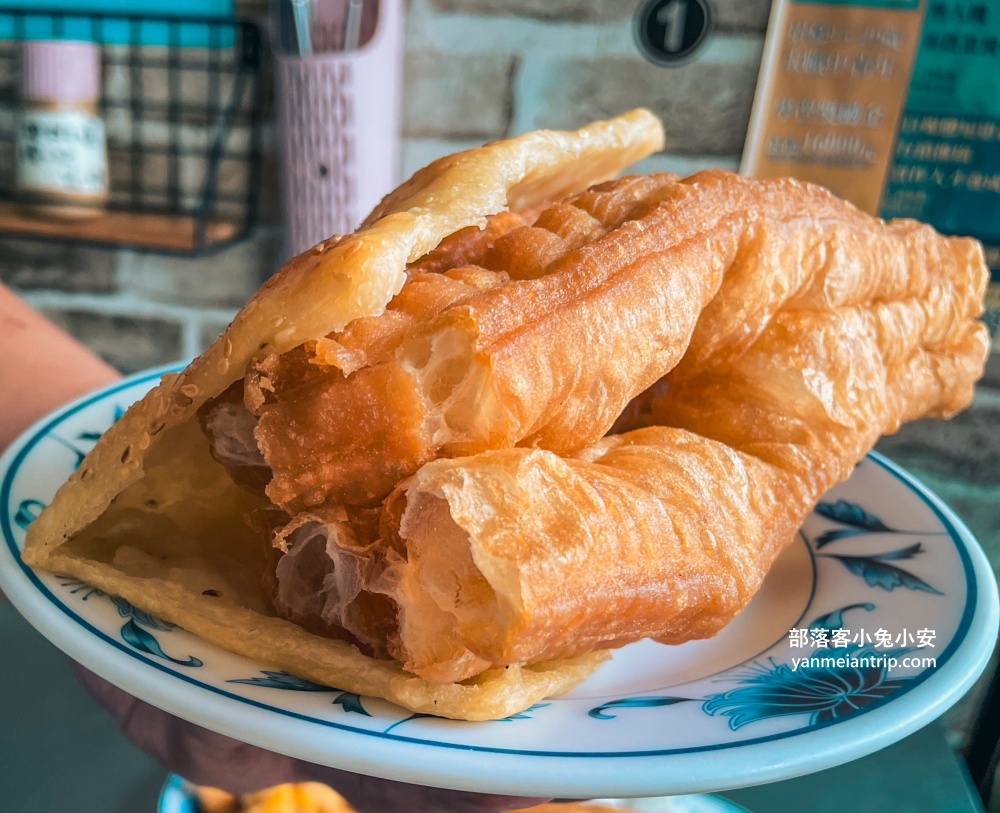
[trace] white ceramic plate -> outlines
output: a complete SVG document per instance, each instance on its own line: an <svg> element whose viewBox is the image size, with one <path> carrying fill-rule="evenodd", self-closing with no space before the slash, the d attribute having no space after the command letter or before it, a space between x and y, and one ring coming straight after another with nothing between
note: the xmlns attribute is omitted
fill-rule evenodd
<svg viewBox="0 0 1000 813"><path fill-rule="evenodd" d="M32 572L19 561L26 528L104 430L166 370L140 374L70 405L31 428L0 461L0 585L28 620L70 656L123 689L177 715L236 738L315 762L402 781L483 792L570 798L657 796L710 791L778 780L829 767L883 748L936 718L967 690L986 664L998 632L997 588L990 566L971 534L950 510L905 472L877 455L864 460L848 481L831 491L804 524L798 539L780 558L749 608L716 638L670 648L645 641L615 652L613 660L566 697L551 699L509 719L486 723L464 723L412 714L385 701L318 686L249 659L235 656L73 579ZM812 655L845 659L793 669L793 659ZM817 636L828 640L828 649L792 645ZM847 646L833 647L834 630L847 630ZM934 666L902 659L935 657ZM895 668L879 659L896 657Z"/></svg>

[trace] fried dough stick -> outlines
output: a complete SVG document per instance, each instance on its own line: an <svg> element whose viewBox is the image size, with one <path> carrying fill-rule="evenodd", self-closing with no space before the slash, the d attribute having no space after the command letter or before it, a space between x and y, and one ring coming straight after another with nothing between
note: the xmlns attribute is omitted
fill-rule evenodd
<svg viewBox="0 0 1000 813"><path fill-rule="evenodd" d="M526 443L570 452L603 435L629 399L677 364L694 324L694 315L721 280L722 257L692 280L672 276L670 267L645 264L638 275L629 270L633 257L664 241L669 219L642 218L657 196L674 185L674 175L629 178L550 206L521 227L504 232L490 224L498 236L482 243L483 252L468 251L452 258L449 245L410 269L410 280L383 316L356 320L341 333L303 349L300 356L272 357L251 373L246 384L251 407L259 417L255 439L275 477L268 488L270 500L291 512L323 504L377 505L400 480L431 459ZM662 309L668 298L693 298L691 319L669 318ZM625 251L618 236L623 229L635 233L636 245ZM587 350L588 342L600 338L600 352ZM644 288L643 302L634 299L635 288Z"/></svg>
<svg viewBox="0 0 1000 813"><path fill-rule="evenodd" d="M653 420L668 423L609 437L568 459L540 450L512 449L428 464L391 499L404 500L398 534L405 545L382 578L399 608L400 634L393 654L411 670L432 680L458 680L492 664L526 663L622 645L646 637L673 644L714 635L750 602L773 561L826 490L845 477L882 434L920 416L949 414L967 404L989 348L984 326L955 314L955 296L941 302L915 300L823 313L780 313L742 357L703 375L682 382L652 405Z"/></svg>
<svg viewBox="0 0 1000 813"><path fill-rule="evenodd" d="M743 224L720 293L699 317L690 352L704 354L699 369L682 362L666 380L668 392L650 397L645 418L661 426L604 440L568 459L539 450L513 449L426 465L387 501L377 542L324 514L300 515L290 527L303 535L280 537L287 550L285 576L292 579L301 539L319 534L330 572L339 573L314 600L313 612L348 627L428 680L459 680L493 664L527 663L651 637L676 642L714 634L749 601L773 560L823 493L843 478L881 435L920 415L948 416L968 403L986 355L986 330L976 322L985 288L985 266L975 241L948 239L909 221L885 225L820 191L789 182L758 184L757 205L730 216ZM376 636L356 614L357 598L386 595L397 608L396 629L385 636L386 614ZM711 176L706 180L752 189L753 183ZM738 308L726 296L741 296Z"/></svg>
<svg viewBox="0 0 1000 813"><path fill-rule="evenodd" d="M700 319L694 356L746 346L782 304L866 302L874 289L898 296L921 287L929 263L960 264L949 250L940 257L935 241L909 240L906 228L886 227L819 188L786 181L753 182L723 172L707 172L679 182L672 176L633 177L611 182L524 217L508 213L492 221L484 236L457 235L460 252L447 243L410 269L410 281L383 316L355 320L343 332L258 364L247 377L246 401L257 417L254 441L273 477L267 490L270 500L292 514L323 505L377 505L399 480L430 460L522 444L570 454L606 433L630 400L673 368L687 351L699 312L720 316ZM870 266L876 273L857 273L872 251L884 251ZM737 331L715 333L713 324L727 320ZM908 264L897 261L904 249L917 252ZM726 292L716 297L725 277Z"/></svg>

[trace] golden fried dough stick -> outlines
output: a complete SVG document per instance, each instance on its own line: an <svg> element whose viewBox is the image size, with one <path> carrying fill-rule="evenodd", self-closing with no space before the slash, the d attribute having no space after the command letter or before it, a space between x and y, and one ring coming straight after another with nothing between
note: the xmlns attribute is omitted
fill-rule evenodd
<svg viewBox="0 0 1000 813"><path fill-rule="evenodd" d="M379 502L398 481L428 460L523 442L571 452L602 435L632 396L671 368L680 357L697 313L721 278L722 261L693 279L674 274L668 265L648 264L633 274L630 254L621 250L622 231L634 231L641 243L664 243L671 218L628 220L647 212L651 201L676 182L672 175L618 181L544 210L533 224L502 235L479 259L483 268L469 266L412 278L398 298L408 300L378 317L350 325L341 335L319 342L310 360L327 374L302 378L285 374L287 359L271 358L261 377L248 379L248 391L261 392L256 440L275 476L267 492L271 500L292 512L327 502L369 504ZM483 281L479 289L450 293L455 275L477 274ZM662 305L669 299L691 298L688 319L668 315ZM581 353L597 330L604 335L600 353ZM640 286L646 295L638 301L631 292ZM398 315L401 309L412 318L404 324Z"/></svg>
<svg viewBox="0 0 1000 813"><path fill-rule="evenodd" d="M736 357L750 346L775 314L782 310L820 311L838 307L917 298L929 301L945 296L966 317L980 314L984 287L982 249L976 240L957 238L942 239L931 227L912 220L897 220L886 223L854 210L855 220L811 224L808 215L793 225L794 235L787 227L774 234L775 225L762 218L746 235L742 257L727 274L717 295L701 313L691 344L676 373L680 377L713 363ZM827 192L833 205L844 205ZM774 183L796 185L795 181L779 180ZM941 337L929 332L928 342Z"/></svg>
<svg viewBox="0 0 1000 813"><path fill-rule="evenodd" d="M983 295L982 265L971 288L934 286L935 298L908 298L866 307L848 306L825 312L781 312L738 360L686 381L654 402L652 417L676 426L655 426L609 437L568 459L540 450L512 449L427 464L393 496L406 501L398 527L406 555L395 559L392 596L399 606L400 636L395 654L411 670L430 680L460 680L485 664L524 663L622 645L648 636L672 644L715 634L751 600L772 562L825 491L846 476L881 434L920 416L949 414L968 403L988 351L988 334L967 303Z"/></svg>
<svg viewBox="0 0 1000 813"><path fill-rule="evenodd" d="M633 177L611 182L543 209L532 224L510 229L460 257L468 265L433 274L415 274L390 309L304 349L309 366L290 354L269 357L248 379L248 399L259 416L255 439L274 475L267 492L270 499L291 513L326 504L376 505L400 479L430 460L516 445L536 446L567 455L606 433L631 399L677 365L695 336L690 357L705 358L720 348L736 354L751 343L779 308L867 303L875 293L901 297L922 289L932 266L941 280L969 266L962 250L944 247L928 228L906 223L887 226L819 188L787 180L751 181L723 172L705 172L681 182L670 176ZM461 275L477 278L476 285L459 289Z"/></svg>
<svg viewBox="0 0 1000 813"><path fill-rule="evenodd" d="M704 173L683 183L641 184L634 179L613 182L575 199L610 221L623 216L640 216L644 234L668 216L674 228L659 236L662 250L630 261L628 270L639 280L629 292L641 312L651 301L674 319L681 353L692 331L718 386L737 386L734 370L718 371L727 359L740 359L755 342L769 350L752 358L773 358L776 365L800 364L814 328L817 336L841 329L851 336L845 319L867 313L878 329L886 356L949 339L978 313L983 293L983 264L973 241L942 238L929 228L909 222L883 224L820 189L790 181L753 182L723 173ZM387 562L403 550L390 527L377 544L370 528L361 533L317 508L301 514L277 536L281 549L291 554L283 564L285 584L296 584L300 555L339 574L340 588L311 597L311 610L301 601L277 600L278 611L297 620L312 617L314 625L342 626L376 652L392 652L430 679L458 679L447 675L469 674L494 662L463 647L453 652L454 661L437 674L408 657L398 635L384 632L394 626L389 606L382 600L372 615L373 596L393 592L395 585L386 583ZM619 430L652 423L689 426L649 411L674 403L688 366L686 360L619 416ZM603 344L600 327L586 350L576 349L573 371L593 362L603 382L616 374L621 346L615 333ZM897 425L883 422L885 404L866 417L849 462L823 481L829 485L841 478L883 431L893 431ZM732 402L718 399L739 426L756 426L764 418L759 394ZM516 362L556 366L568 356L559 352L562 337L554 333L546 345L535 345L535 354L493 369L517 369ZM491 301L481 309L496 321L511 294L500 284L462 302ZM955 374L951 401L936 405L939 412L952 411L967 400L974 377ZM396 412L388 435L394 442L405 436L398 411L412 402L399 398L388 401ZM587 319L602 328L629 310L630 301L620 296L613 313ZM693 325L690 308L693 290L700 296L719 290ZM730 277L741 283L740 310L727 307L726 300ZM695 414L719 409L704 394L690 399ZM713 344L703 325L710 324L729 343ZM559 374L540 369L534 376L547 396L544 379ZM523 230L513 229L496 242L515 243ZM633 248L630 235L608 234L624 242L623 253ZM759 281L753 301L747 299L748 280ZM326 545L329 536L352 540L350 544ZM698 247L692 271L688 249L693 242ZM559 417L573 406L571 400L562 400ZM437 630L425 619L420 620L424 630ZM767 430L789 423L787 415ZM407 473L405 465L395 470L397 478ZM690 429L712 438L695 423ZM914 401L918 413L931 408ZM589 300L610 308L595 294ZM654 269L643 281L641 268ZM735 436L721 439L736 446ZM326 382L314 385L322 394ZM356 425L342 419L334 425ZM898 410L900 420L911 416Z"/></svg>
<svg viewBox="0 0 1000 813"><path fill-rule="evenodd" d="M531 355L513 359L496 354L527 381L519 404L531 397L530 381L547 397L546 379L592 364L601 385L627 366L618 319L632 307L642 314L651 302L671 316L682 353L685 336L693 332L698 351L707 357L697 369L703 374L741 356L755 341L769 350L753 357L801 364L812 334L850 337L861 327L822 321L867 313L875 322L887 355L954 338L957 331L966 330L982 305L984 264L974 241L943 238L931 229L908 221L884 224L818 188L789 181L753 182L725 173L703 173L684 182L669 181L658 186L626 178L574 199L605 219L636 216L644 234L668 216L674 227L659 238L667 248L630 261L631 295L613 300L590 294L586 303L610 312L586 317L597 327L588 343L579 343L567 364L568 346L556 327ZM454 650L442 671L417 666L393 629L391 606L383 598L397 589L385 572L405 547L396 538L401 507L396 506L397 524L376 535L321 507L303 512L276 537L280 548L290 554L281 566L286 595L310 596L307 601L277 597L278 612L306 624L342 626L373 651L394 653L430 679L451 679L495 663L463 646ZM690 369L686 357L672 374L655 383L620 416L615 428L623 430L651 423L684 425L661 415L648 415L656 403L662 413ZM875 404L862 424L876 429L875 436L855 425L856 452L847 439L837 440L851 461L821 481L830 484L840 479L883 431L894 431L896 424L880 422L887 406ZM758 395L732 401L719 398L724 413L739 416L737 426L756 427L764 416ZM299 556L337 575L334 585L317 596L299 583ZM974 377L959 370L952 377L951 400L936 405L939 412L955 411L968 399ZM501 284L463 302L490 299L489 317L499 323L512 295ZM693 394L684 401L697 415L713 412L714 389ZM390 439L398 443L403 436L398 410L413 403L398 397L382 410L395 410ZM714 374L719 388L738 386L734 370ZM730 278L741 284L739 308L728 307L725 296L735 288ZM633 239L621 229L608 234L623 243L622 252L634 250ZM697 300L716 288L720 292L696 315ZM505 234L490 250L519 239L522 229ZM572 399L563 399L558 417L573 409ZM430 637L438 636L436 625L421 619ZM789 338L797 324L810 324L793 339ZM705 323L727 340L720 346ZM608 388L596 385L598 404ZM341 416L333 425L357 425ZM786 415L766 432L789 422ZM571 320L578 303L566 305ZM734 436L721 439L739 449ZM408 472L403 465L394 471L397 477ZM408 464L415 467L421 455L415 454ZM703 435L697 422L688 428ZM911 417L898 409L900 421Z"/></svg>
<svg viewBox="0 0 1000 813"><path fill-rule="evenodd" d="M983 296L984 266L973 241L947 240L912 222L884 225L859 215L857 225L874 234L881 228L881 243L868 254L887 267L868 270L869 277L885 279L882 290L873 290L862 282L839 286L837 303L871 299L871 305L842 305L826 311L795 308L793 304L816 305L817 290L829 298L821 286L813 286L813 298L800 294L762 305L780 311L748 351L726 365L716 358L708 371L685 380L681 367L664 381L669 391L650 397L653 422L684 427L756 458L746 465L767 464L799 479L780 483L793 517L804 515L827 487L842 479L882 433L896 430L899 422L925 414L947 415L967 404L985 352L984 329L974 322ZM454 648L444 667L424 666L424 676L443 680L495 661L462 645ZM856 258L842 249L857 244L857 230L831 236L824 269L826 281L838 279ZM337 563L343 571L365 572L360 579L383 573L386 568L358 564L360 548L356 548L352 562ZM829 410L829 415L792 415L787 405L811 405ZM367 547L368 558L393 557L401 548L397 545ZM758 240L754 269L761 274L769 271L759 259L766 254ZM388 642L402 660L409 658L397 635ZM867 382L885 380L883 399ZM795 227L808 239L808 225L794 224L785 233L786 239ZM411 627L438 630L424 619ZM354 628L362 636L372 634L361 625ZM901 388L892 384L900 375L906 384ZM858 388L868 393L866 398L856 397ZM771 560L765 556L760 576ZM838 369L845 380L836 385ZM795 487L805 481L810 488Z"/></svg>
<svg viewBox="0 0 1000 813"><path fill-rule="evenodd" d="M199 409L199 422L211 441L211 453L227 470L234 481L249 490L262 492L272 478L272 472L260 452L253 434L257 423L255 414L274 392L280 400L286 390L296 388L299 400L308 400L303 391L309 383L318 383L324 392L348 375L378 359L390 357L410 328L446 307L482 289L502 282L504 277L475 267L466 267L470 258L481 258L499 238L538 215L503 212L489 218L486 228L467 227L445 238L439 246L407 267L407 282L378 318L356 318L334 339L320 338L282 354L268 355L252 364L248 375ZM324 423L333 431L342 429L338 445L356 444L367 436L357 425L345 425L336 414L323 414ZM354 384L360 391L370 386L371 375L363 373ZM395 447L392 452L405 457L405 447ZM357 475L364 481L364 466Z"/></svg>

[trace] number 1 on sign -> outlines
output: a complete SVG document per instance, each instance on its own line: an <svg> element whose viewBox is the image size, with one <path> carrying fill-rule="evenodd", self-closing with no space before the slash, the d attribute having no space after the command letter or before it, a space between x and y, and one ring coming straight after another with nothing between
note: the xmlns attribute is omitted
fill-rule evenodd
<svg viewBox="0 0 1000 813"><path fill-rule="evenodd" d="M672 0L656 12L656 21L664 26L663 49L669 53L675 53L681 50L683 46L683 37L688 5L687 0Z"/></svg>

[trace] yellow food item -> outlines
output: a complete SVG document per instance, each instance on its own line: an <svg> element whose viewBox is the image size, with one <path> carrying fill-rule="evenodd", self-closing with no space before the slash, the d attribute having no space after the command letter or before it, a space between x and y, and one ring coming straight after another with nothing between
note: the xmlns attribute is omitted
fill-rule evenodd
<svg viewBox="0 0 1000 813"><path fill-rule="evenodd" d="M354 235L335 237L291 260L250 300L219 339L179 375L169 375L104 434L91 453L30 528L23 558L29 565L76 576L227 649L352 692L384 697L416 711L470 719L502 718L580 683L607 655L599 652L557 663L489 670L466 684L433 684L405 671L399 663L365 655L349 643L314 634L274 614L261 583L271 561L269 540L246 526L247 514L265 515L270 502L235 483L213 458L198 419L199 410L245 376L250 366L341 330L356 319L379 315L406 280L407 265L426 256L447 237L467 228L485 226L487 218L505 210L524 212L613 177L629 165L663 147L662 125L647 111L639 110L571 132L540 131L443 158L423 169L384 200Z"/></svg>
<svg viewBox="0 0 1000 813"><path fill-rule="evenodd" d="M392 657L429 682L458 682L493 668L577 657L650 637L671 644L714 635L748 604L775 558L825 491L845 477L882 434L922 415L949 416L969 402L987 351L987 333L978 321L987 274L976 242L946 237L909 220L885 225L817 187L784 180L759 182L710 171L680 182L673 176L624 178L551 205L531 224L507 230L488 251L462 255L464 277L494 272L500 247L507 267L522 268L546 246L544 272L519 281L506 276L454 299L428 296L424 289L451 289L449 273L411 278L400 297L446 304L403 326L390 354L377 353L345 376L312 348L284 363L255 432L266 461L299 459L299 483L342 482L313 460L318 447L334 468L371 462L386 484L407 476L379 511L343 510L353 495L318 491L314 507L276 497L281 468L267 493L294 518L277 532L274 599L278 612L323 634L343 634L369 652ZM436 420L419 372L444 367L452 379L439 389L451 419ZM656 425L599 440L634 396L642 394L638 411L616 426ZM359 452L340 439L374 414ZM399 453L399 439L411 430L415 458ZM434 426L470 428L458 443ZM375 324L394 319L359 320L366 336L378 335ZM382 390L373 398L365 374L380 378ZM412 355L428 361L406 368Z"/></svg>
<svg viewBox="0 0 1000 813"><path fill-rule="evenodd" d="M670 644L713 635L750 601L774 559L827 488L843 479L881 434L921 415L947 417L968 404L989 348L980 315L987 276L980 245L907 221L885 224L814 186L786 180L752 181L722 172L625 178L593 186L659 145L662 133L650 114L640 111L572 133L537 133L437 161L385 200L358 233L296 258L249 303L215 345L177 377L168 377L111 429L28 532L27 562L79 577L226 648L340 689L387 698L415 711L474 721L507 716L583 681L614 648L647 636Z"/></svg>
<svg viewBox="0 0 1000 813"><path fill-rule="evenodd" d="M206 786L199 786L194 788L194 794L197 799L198 807L198 813L240 813L240 804L238 798L227 792L217 788Z"/></svg>
<svg viewBox="0 0 1000 813"><path fill-rule="evenodd" d="M355 813L354 808L341 796L324 784L313 782L281 785L269 790L243 797L243 813Z"/></svg>

